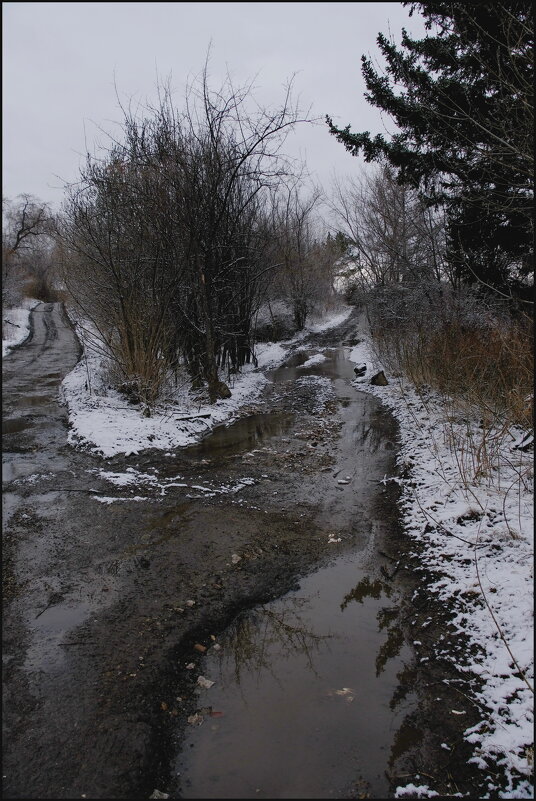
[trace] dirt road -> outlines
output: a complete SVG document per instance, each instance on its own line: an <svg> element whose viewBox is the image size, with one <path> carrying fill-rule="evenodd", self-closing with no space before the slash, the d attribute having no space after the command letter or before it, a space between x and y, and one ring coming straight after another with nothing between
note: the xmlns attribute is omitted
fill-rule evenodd
<svg viewBox="0 0 536 801"><path fill-rule="evenodd" d="M379 481L393 470L396 428L375 399L357 392L351 399L345 389L352 375L334 367L345 338L355 329L355 320L300 347L340 347L310 381L294 377L301 357L276 376L263 397L234 426L218 431L198 446L163 455L157 451L105 461L66 445L67 418L57 401L60 382L78 359L79 346L59 305L42 304L34 311L32 339L4 359L4 400L4 798L148 798L156 787L181 795L171 778L171 767L197 705L195 681L199 671L185 668L192 659L200 671L202 656L240 611L277 598L297 586L297 579L334 556L366 548L375 529L374 569L388 571L398 556L395 495ZM139 477L136 484L110 487L109 472ZM319 402L319 387L332 370L338 387ZM399 751L421 746L410 736L398 742Z"/></svg>

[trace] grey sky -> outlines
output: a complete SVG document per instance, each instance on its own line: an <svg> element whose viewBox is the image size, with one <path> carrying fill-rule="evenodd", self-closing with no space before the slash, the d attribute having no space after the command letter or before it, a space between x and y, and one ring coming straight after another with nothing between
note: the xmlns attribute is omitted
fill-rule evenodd
<svg viewBox="0 0 536 801"><path fill-rule="evenodd" d="M91 152L95 139L104 139L94 124L113 130L112 122L121 120L114 89L114 75L121 99L154 99L157 72L162 78L171 74L179 107L186 79L200 72L211 40L210 73L217 85L227 66L238 84L257 75L257 95L262 103L275 103L282 98L284 82L296 72L295 86L303 104L317 117L328 113L341 125L351 124L354 130L382 131L390 123L365 101L360 59L362 53L377 55L376 38L378 31L391 32L398 41L402 26L421 34L423 29L418 14L410 19L400 3L3 3L3 195L11 197L26 191L57 206L61 202L63 181L75 181L86 142ZM290 154L304 156L316 179L327 186L334 170L340 174L357 172L360 164L322 127L301 126L288 143Z"/></svg>

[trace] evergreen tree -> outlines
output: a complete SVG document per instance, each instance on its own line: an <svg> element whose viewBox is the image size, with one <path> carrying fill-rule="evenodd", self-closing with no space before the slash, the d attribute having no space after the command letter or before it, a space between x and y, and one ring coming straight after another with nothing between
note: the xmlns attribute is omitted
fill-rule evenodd
<svg viewBox="0 0 536 801"><path fill-rule="evenodd" d="M367 57L362 56L362 69L368 91L365 96L369 102L392 116L400 131L389 138L368 132L352 133L349 125L339 130L327 116L331 133L354 155L362 152L366 161L388 160L397 170L398 181L420 189L430 204L447 206L450 257L464 281L479 280L504 290L519 287L531 276L533 162L533 21L531 3L506 1L498 3L424 2L402 4L423 15L428 35L417 41L403 31L400 49L380 33L376 41L386 61L386 74L378 74Z"/></svg>

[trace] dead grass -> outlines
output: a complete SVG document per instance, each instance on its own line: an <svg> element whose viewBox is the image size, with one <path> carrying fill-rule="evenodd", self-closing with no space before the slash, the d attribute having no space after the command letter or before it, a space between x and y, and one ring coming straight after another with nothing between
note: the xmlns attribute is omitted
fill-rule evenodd
<svg viewBox="0 0 536 801"><path fill-rule="evenodd" d="M375 348L381 360L391 373L405 376L414 385L424 402L430 389L440 394L445 412L443 431L438 433L454 456L464 487L483 481L496 485L501 485L501 474L510 474L512 446L522 432L533 432L533 383L534 379L533 344L533 320L527 315L513 313L508 307L482 303L472 294L416 293L413 287L378 301L370 314ZM520 491L527 481L526 466L515 471Z"/></svg>
<svg viewBox="0 0 536 801"><path fill-rule="evenodd" d="M416 387L429 386L452 400L461 412L470 412L480 418L483 425L515 425L527 430L533 429L533 338L532 321L523 317L519 320L502 321L480 328L463 326L455 322L434 329L432 320L431 329L419 328L399 332L395 337L394 332L384 333L376 338L382 360L392 369L402 371Z"/></svg>

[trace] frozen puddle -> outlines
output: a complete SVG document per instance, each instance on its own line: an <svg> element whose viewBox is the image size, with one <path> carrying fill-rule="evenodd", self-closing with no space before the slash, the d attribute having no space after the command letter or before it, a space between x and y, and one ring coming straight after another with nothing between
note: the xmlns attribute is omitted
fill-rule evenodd
<svg viewBox="0 0 536 801"><path fill-rule="evenodd" d="M303 580L299 590L239 617L218 642L222 650L210 649L202 667L203 676L216 683L211 688L198 690L198 710L203 723L191 726L175 768L182 798L305 798L360 797L347 792L368 793L362 797L386 797L391 746L413 699L400 693L399 676L412 657L396 625L396 611L387 586L369 579L354 557L340 557L335 563ZM398 735L397 750L405 747Z"/></svg>

